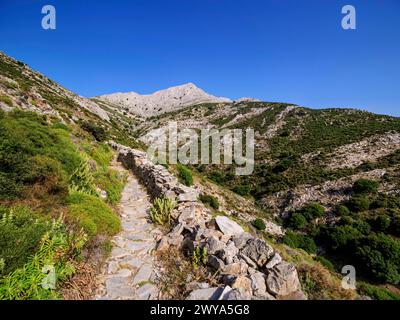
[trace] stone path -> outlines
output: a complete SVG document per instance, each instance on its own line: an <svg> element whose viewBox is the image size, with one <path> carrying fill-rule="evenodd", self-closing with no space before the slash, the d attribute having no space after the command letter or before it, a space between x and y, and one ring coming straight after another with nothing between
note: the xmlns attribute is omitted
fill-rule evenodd
<svg viewBox="0 0 400 320"><path fill-rule="evenodd" d="M130 172L123 192L120 204L121 220L121 227L122 231L112 239L113 245L113 249L110 256L107 260L104 273L100 278L100 284L95 299L102 300L130 300L137 299L141 300L156 299L159 297L159 291L156 284L157 281L155 271L155 260L152 253L156 245L156 237L162 233L148 219L148 210L151 205L145 189ZM119 165L115 169L123 170Z"/></svg>

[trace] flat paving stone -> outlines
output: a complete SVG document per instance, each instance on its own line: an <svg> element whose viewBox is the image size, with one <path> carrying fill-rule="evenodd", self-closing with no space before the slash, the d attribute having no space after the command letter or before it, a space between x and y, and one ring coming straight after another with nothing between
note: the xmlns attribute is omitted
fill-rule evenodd
<svg viewBox="0 0 400 320"><path fill-rule="evenodd" d="M94 299L101 300L130 299L139 299L144 300L157 298L159 291L156 285L151 282L156 274L153 266L154 258L151 253L156 246L155 236L162 232L154 226L149 219L148 212L151 205L149 198L145 190L139 183L136 177L129 173L127 183L122 193L121 201L119 205L121 214L121 232L112 239L114 246L110 255L106 262L106 268L100 282L102 283L98 291L99 292ZM123 169L119 165L115 168L122 171Z"/></svg>

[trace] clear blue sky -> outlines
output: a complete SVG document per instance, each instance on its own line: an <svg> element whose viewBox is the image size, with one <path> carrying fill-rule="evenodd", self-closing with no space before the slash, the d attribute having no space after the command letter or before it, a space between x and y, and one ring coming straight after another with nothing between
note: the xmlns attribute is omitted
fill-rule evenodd
<svg viewBox="0 0 400 320"><path fill-rule="evenodd" d="M376 112L400 116L400 1L396 0L160 0L83 0L0 0L0 50L24 62L70 89L84 96L92 96L120 91L134 91L148 93L171 86L191 82L213 94L233 98L244 96L256 97L264 100L289 102L312 107L355 107ZM53 4L57 10L57 30L47 32L41 28L41 7L46 4ZM357 31L341 29L341 7L346 4L353 4L357 10Z"/></svg>

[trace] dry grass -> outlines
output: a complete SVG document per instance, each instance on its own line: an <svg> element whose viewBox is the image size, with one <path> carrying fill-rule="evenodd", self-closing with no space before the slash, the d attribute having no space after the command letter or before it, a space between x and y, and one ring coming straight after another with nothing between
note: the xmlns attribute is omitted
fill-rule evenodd
<svg viewBox="0 0 400 320"><path fill-rule="evenodd" d="M297 266L297 267L303 290L307 295L310 300L353 300L357 298L357 293L353 290L347 290L342 288L340 279L325 268L319 263L303 263Z"/></svg>
<svg viewBox="0 0 400 320"><path fill-rule="evenodd" d="M97 285L96 282L96 275L95 268L91 264L85 263L82 263L75 265L76 271L77 269L76 275L71 278L71 279L64 283L61 291L62 295L65 300L88 300L92 298Z"/></svg>
<svg viewBox="0 0 400 320"><path fill-rule="evenodd" d="M187 284L191 282L207 282L211 286L217 286L216 275L211 274L205 267L201 266L197 268L194 268L191 260L176 248L171 248L167 251L157 253L157 260L163 266L162 270L160 288L163 295L163 299L174 300L180 300L185 299L189 291L187 288Z"/></svg>

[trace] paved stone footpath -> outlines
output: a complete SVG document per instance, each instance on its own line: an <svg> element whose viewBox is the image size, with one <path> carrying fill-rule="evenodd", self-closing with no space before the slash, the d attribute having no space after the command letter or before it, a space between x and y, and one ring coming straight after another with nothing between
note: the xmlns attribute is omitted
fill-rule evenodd
<svg viewBox="0 0 400 320"><path fill-rule="evenodd" d="M113 245L113 249L110 256L107 260L104 273L99 280L100 284L95 299L102 300L130 300L137 299L142 300L155 299L159 299L159 291L157 285L155 260L152 253L156 246L156 237L162 233L148 219L148 211L151 205L147 194L145 190L139 183L136 177L129 173L126 186L123 191L120 204L121 220L121 227L122 231L112 239Z"/></svg>

